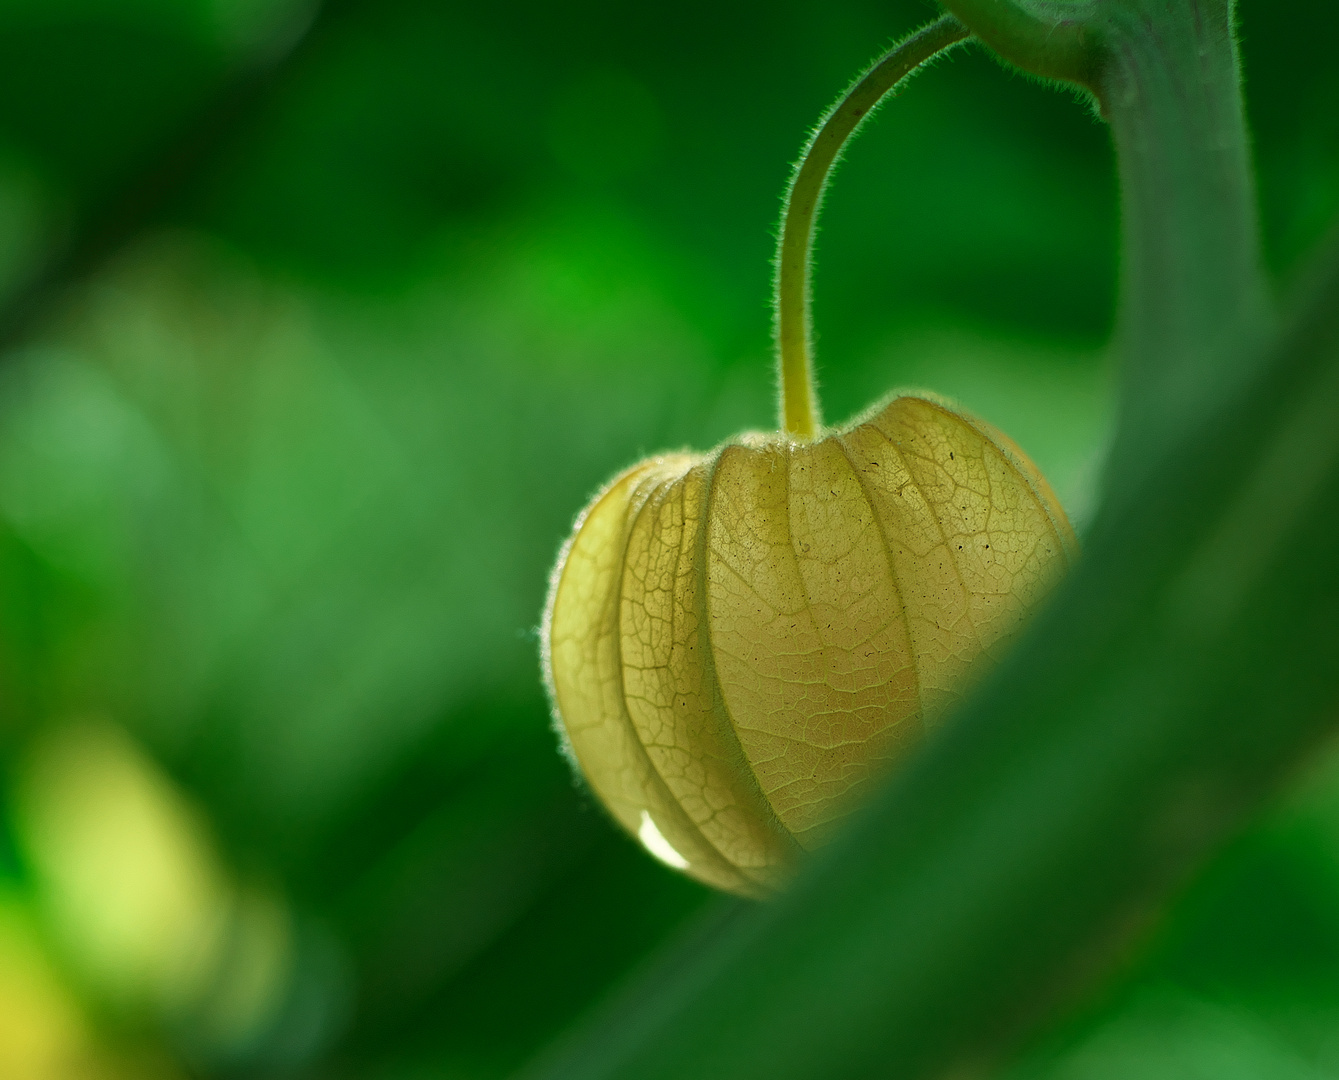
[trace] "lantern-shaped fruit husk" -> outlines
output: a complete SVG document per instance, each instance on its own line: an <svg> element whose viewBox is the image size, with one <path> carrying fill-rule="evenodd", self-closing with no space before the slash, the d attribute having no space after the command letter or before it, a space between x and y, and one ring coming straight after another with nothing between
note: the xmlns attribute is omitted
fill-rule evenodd
<svg viewBox="0 0 1339 1080"><path fill-rule="evenodd" d="M545 625L546 668L563 737L583 776L615 818L656 856L708 884L745 895L766 895L780 886L802 852L820 846L872 780L906 754L965 692L1063 575L1078 551L1073 533L1049 485L1017 446L995 429L927 396L899 396L816 442L747 434L706 455L676 454L648 459L618 476L585 509L555 570Z"/></svg>

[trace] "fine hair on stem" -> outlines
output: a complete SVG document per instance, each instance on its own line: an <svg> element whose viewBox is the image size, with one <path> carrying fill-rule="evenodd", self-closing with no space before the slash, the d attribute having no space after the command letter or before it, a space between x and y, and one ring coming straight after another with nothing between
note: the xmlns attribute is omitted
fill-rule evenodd
<svg viewBox="0 0 1339 1080"><path fill-rule="evenodd" d="M936 20L892 47L861 74L821 119L793 171L784 202L776 261L775 286L775 325L779 379L780 422L783 433L803 442L814 438L823 423L814 381L811 315L811 256L816 220L831 173L849 139L878 106L902 87L907 79L926 62L967 39L972 33L952 15Z"/></svg>

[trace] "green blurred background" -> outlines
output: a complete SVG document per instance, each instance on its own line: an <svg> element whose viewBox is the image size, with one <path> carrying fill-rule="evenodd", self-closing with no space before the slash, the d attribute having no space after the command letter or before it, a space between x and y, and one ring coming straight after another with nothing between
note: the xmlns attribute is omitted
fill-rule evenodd
<svg viewBox="0 0 1339 1080"><path fill-rule="evenodd" d="M0 1076L7 1080L155 1080L191 1076L471 1079L510 1076L710 909L730 905L658 865L617 832L559 759L538 674L536 629L551 562L578 508L613 471L652 450L710 443L773 422L769 292L773 228L790 162L822 109L882 46L935 14L918 0L538 4L515 0L0 0L0 943ZM1107 132L1075 97L1013 75L971 49L926 73L860 137L832 188L820 239L815 308L826 415L839 421L898 385L947 393L1014 436L1050 476L1080 529L1093 510L1112 410L1109 351L1117 265L1115 184ZM1201 878L1115 986L1016 1065L1020 1077L1339 1077L1339 768L1324 762ZM1339 9L1324 0L1242 0L1241 33L1268 259L1283 291L1339 207Z"/></svg>

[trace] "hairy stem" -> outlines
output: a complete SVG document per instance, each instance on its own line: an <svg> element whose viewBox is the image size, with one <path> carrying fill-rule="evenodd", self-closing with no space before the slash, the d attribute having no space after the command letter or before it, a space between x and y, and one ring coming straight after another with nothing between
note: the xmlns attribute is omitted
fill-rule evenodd
<svg viewBox="0 0 1339 1080"><path fill-rule="evenodd" d="M794 172L785 201L777 261L776 284L776 328L780 383L781 427L790 437L807 440L814 437L822 423L814 382L810 306L811 252L816 219L831 172L846 143L872 111L926 61L970 36L970 31L951 15L930 24L892 48L856 80L844 96L830 109L807 145Z"/></svg>

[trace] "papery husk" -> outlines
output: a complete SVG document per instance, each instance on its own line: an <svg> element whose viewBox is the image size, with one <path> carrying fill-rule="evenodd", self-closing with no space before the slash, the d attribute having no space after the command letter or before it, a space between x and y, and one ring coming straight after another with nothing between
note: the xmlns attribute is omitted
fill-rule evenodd
<svg viewBox="0 0 1339 1080"><path fill-rule="evenodd" d="M555 568L544 626L545 665L560 730L583 776L618 822L659 857L707 884L747 896L765 896L780 887L804 851L820 847L874 778L896 763L944 716L1002 650L1078 555L1075 537L1055 494L1023 452L999 431L928 396L897 396L814 443L750 433L703 455L675 454L646 459L615 478L585 509Z"/></svg>

